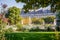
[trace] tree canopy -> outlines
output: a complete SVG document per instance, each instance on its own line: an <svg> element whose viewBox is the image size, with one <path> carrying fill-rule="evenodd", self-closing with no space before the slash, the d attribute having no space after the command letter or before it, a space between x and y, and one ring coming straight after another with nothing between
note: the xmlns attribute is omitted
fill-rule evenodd
<svg viewBox="0 0 60 40"><path fill-rule="evenodd" d="M12 24L15 24L20 23L21 18L20 15L20 9L16 7L11 7L8 9L8 13L6 15L7 18L9 18L9 22Z"/></svg>
<svg viewBox="0 0 60 40"><path fill-rule="evenodd" d="M46 7L50 5L52 13L53 12L57 11L55 10L60 10L60 0L16 0L16 2L21 2L26 4L26 6L25 4L23 8L26 12L27 11L34 9L34 10L39 8L42 7Z"/></svg>

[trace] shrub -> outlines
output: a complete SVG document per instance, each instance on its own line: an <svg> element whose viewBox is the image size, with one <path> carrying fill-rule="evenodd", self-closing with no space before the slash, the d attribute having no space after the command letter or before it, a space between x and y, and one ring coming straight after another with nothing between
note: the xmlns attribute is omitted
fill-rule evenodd
<svg viewBox="0 0 60 40"><path fill-rule="evenodd" d="M36 32L40 31L39 27L35 28L32 28L28 31L32 32Z"/></svg>
<svg viewBox="0 0 60 40"><path fill-rule="evenodd" d="M43 18L39 18L39 19L36 18L32 18L32 23L35 24L43 24L44 21Z"/></svg>
<svg viewBox="0 0 60 40"><path fill-rule="evenodd" d="M15 25L17 26L17 30L15 31L21 31L22 27L22 24L18 23Z"/></svg>
<svg viewBox="0 0 60 40"><path fill-rule="evenodd" d="M45 23L53 23L55 18L56 17L48 17L44 18Z"/></svg>
<svg viewBox="0 0 60 40"><path fill-rule="evenodd" d="M11 28L7 28L9 29L5 29L7 30L4 32L9 33L13 32L13 29Z"/></svg>
<svg viewBox="0 0 60 40"><path fill-rule="evenodd" d="M55 31L55 29L52 29L50 26L49 28L48 26L47 31Z"/></svg>

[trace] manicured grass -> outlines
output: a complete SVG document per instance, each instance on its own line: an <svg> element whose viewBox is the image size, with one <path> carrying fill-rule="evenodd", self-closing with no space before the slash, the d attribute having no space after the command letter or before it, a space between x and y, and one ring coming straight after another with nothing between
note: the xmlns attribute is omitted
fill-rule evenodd
<svg viewBox="0 0 60 40"><path fill-rule="evenodd" d="M14 33L6 33L6 39L9 40L57 40L56 32L18 32ZM60 36L60 32L58 32L59 37L58 35L59 38Z"/></svg>

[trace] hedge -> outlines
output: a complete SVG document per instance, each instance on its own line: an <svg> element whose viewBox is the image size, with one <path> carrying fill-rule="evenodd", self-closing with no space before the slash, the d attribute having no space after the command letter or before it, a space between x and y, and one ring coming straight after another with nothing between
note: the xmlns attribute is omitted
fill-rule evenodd
<svg viewBox="0 0 60 40"><path fill-rule="evenodd" d="M26 33L22 32L18 32L16 33L7 33L5 34L6 40L57 40L57 37L58 37L58 40L60 40L60 33L59 31L58 36L56 36L58 34L54 32L24 32Z"/></svg>

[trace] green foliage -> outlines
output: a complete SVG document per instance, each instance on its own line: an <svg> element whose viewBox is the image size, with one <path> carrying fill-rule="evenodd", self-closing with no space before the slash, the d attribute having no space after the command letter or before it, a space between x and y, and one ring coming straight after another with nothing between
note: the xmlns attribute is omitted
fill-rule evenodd
<svg viewBox="0 0 60 40"><path fill-rule="evenodd" d="M56 10L60 10L60 0L16 0L16 2L21 2L27 4L23 6L25 7L22 9L25 9L25 11L32 9L34 9L34 10L42 7L46 7L50 5L52 11L55 12Z"/></svg>
<svg viewBox="0 0 60 40"><path fill-rule="evenodd" d="M7 40L57 40L56 37L55 32L29 32L23 33L25 32L19 33L20 32L16 33L7 33L6 36ZM59 39L58 40L60 39L60 37L59 35ZM58 34L60 35L60 33Z"/></svg>
<svg viewBox="0 0 60 40"><path fill-rule="evenodd" d="M0 20L0 40L4 40L5 36L4 38L5 34L5 32L6 28L5 30L6 23L3 22L1 18Z"/></svg>
<svg viewBox="0 0 60 40"><path fill-rule="evenodd" d="M8 9L8 13L6 15L7 18L9 18L9 22L12 24L15 24L20 23L21 19L20 14L20 9L16 7L12 7Z"/></svg>
<svg viewBox="0 0 60 40"><path fill-rule="evenodd" d="M32 18L32 23L37 24L43 24L44 20L42 18L36 19L38 18Z"/></svg>
<svg viewBox="0 0 60 40"><path fill-rule="evenodd" d="M53 23L55 18L56 17L52 16L50 17L42 18L36 19L38 18L32 18L32 23L37 24L43 24L43 22L48 23Z"/></svg>
<svg viewBox="0 0 60 40"><path fill-rule="evenodd" d="M18 23L17 25L16 23L17 29L17 31L21 31L22 27L22 24Z"/></svg>
<svg viewBox="0 0 60 40"><path fill-rule="evenodd" d="M32 28L28 31L33 32L39 32L40 31L39 27L35 28Z"/></svg>
<svg viewBox="0 0 60 40"><path fill-rule="evenodd" d="M48 17L44 18L45 23L53 23L55 18L56 17Z"/></svg>
<svg viewBox="0 0 60 40"><path fill-rule="evenodd" d="M9 33L13 32L13 29L11 28L7 28L9 29L6 29L5 33Z"/></svg>
<svg viewBox="0 0 60 40"><path fill-rule="evenodd" d="M56 15L57 18L60 19L60 11L58 11Z"/></svg>
<svg viewBox="0 0 60 40"><path fill-rule="evenodd" d="M22 24L19 23L15 25L19 28L22 28Z"/></svg>
<svg viewBox="0 0 60 40"><path fill-rule="evenodd" d="M45 19L41 18L39 19L38 19L41 25L42 23L43 25L44 20Z"/></svg>

